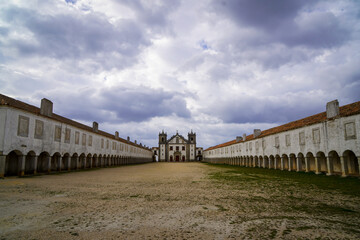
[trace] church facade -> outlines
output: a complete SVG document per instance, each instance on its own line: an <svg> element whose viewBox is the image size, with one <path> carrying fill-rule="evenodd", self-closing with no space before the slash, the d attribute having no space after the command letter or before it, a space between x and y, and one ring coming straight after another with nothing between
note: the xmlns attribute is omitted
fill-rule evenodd
<svg viewBox="0 0 360 240"><path fill-rule="evenodd" d="M177 133L168 139L167 138L167 134L162 131L159 135L159 146L158 151L159 155L158 158L160 162L182 162L195 161L197 154L196 149L197 151L196 144L196 134L191 131L188 135L188 139L185 139L181 134Z"/></svg>

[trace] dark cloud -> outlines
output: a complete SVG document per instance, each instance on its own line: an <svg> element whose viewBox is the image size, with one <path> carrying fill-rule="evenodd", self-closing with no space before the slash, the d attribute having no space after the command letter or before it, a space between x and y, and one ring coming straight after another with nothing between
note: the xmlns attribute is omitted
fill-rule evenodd
<svg viewBox="0 0 360 240"><path fill-rule="evenodd" d="M303 46L311 48L329 48L343 44L350 36L350 32L348 28L340 23L340 20L332 12L315 12L314 10L319 1L290 1L286 0L274 1L252 0L224 0L220 2L214 0L213 10L231 19L242 27L252 27L265 34L262 39L256 40L257 44L268 44L272 42L276 42L284 44L290 47L299 46Z"/></svg>
<svg viewBox="0 0 360 240"><path fill-rule="evenodd" d="M169 116L173 114L182 118L190 118L190 112L187 108L186 103L183 96L178 93L172 92L167 92L160 89L153 89L145 87L139 87L135 89L121 87L119 88L102 90L101 95L102 102L101 106L108 110L116 113L117 117L121 122L128 121L140 122L155 117Z"/></svg>
<svg viewBox="0 0 360 240"><path fill-rule="evenodd" d="M33 10L29 10L16 7L12 7L2 10L2 19L11 24L16 26L31 34L33 39L29 38L25 39L14 39L6 43L8 48L15 48L22 57L28 57L39 56L64 60L68 59L82 61L90 60L103 68L108 69L113 67L122 68L126 67L137 61L137 55L141 52L143 47L148 46L150 43L144 33L137 23L131 20L120 20L113 24L108 21L103 15L95 13L81 14L74 15L70 14L47 15L38 13Z"/></svg>

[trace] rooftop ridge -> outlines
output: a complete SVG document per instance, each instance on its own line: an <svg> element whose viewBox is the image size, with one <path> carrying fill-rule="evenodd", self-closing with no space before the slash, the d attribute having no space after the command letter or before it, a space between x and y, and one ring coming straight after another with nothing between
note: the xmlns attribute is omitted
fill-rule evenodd
<svg viewBox="0 0 360 240"><path fill-rule="evenodd" d="M32 113L43 117L52 119L78 128L92 132L93 132L93 128L84 124L78 122L68 118L61 116L57 114L53 113L51 117L43 115L40 114L40 108L21 101L7 96L0 93L0 106L8 106L23 110L24 111ZM130 145L138 147L144 149L151 151L150 150L144 147L139 145L132 142L128 142L128 141L122 138L117 139L114 137L116 136L101 130L97 131L99 132L93 134L98 134L103 136L106 137L111 138L117 141L130 144Z"/></svg>
<svg viewBox="0 0 360 240"><path fill-rule="evenodd" d="M267 136L295 129L302 127L311 125L326 121L327 120L326 111L316 114L300 119L278 126L262 131L260 135L256 138L261 138ZM339 107L340 113L339 117L344 117L354 115L360 113L360 101L352 103ZM237 143L236 139L227 142L210 147L205 150L206 151L212 150L218 148L232 145ZM247 137L239 142L243 142L253 140L254 138L253 134L246 136Z"/></svg>

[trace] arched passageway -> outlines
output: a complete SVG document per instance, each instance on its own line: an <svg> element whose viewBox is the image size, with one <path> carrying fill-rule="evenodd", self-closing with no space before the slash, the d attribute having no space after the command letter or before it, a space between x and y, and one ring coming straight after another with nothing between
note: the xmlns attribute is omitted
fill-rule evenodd
<svg viewBox="0 0 360 240"><path fill-rule="evenodd" d="M76 170L78 167L78 156L75 152L71 158L71 170Z"/></svg>
<svg viewBox="0 0 360 240"><path fill-rule="evenodd" d="M264 168L268 168L269 164L269 158L266 156L264 156L264 165L263 166Z"/></svg>
<svg viewBox="0 0 360 240"><path fill-rule="evenodd" d="M274 161L275 159L273 155L270 155L269 160L269 169L275 168L275 164Z"/></svg>
<svg viewBox="0 0 360 240"><path fill-rule="evenodd" d="M316 172L316 164L314 155L310 152L309 151L306 155L306 159L308 167L307 171Z"/></svg>
<svg viewBox="0 0 360 240"><path fill-rule="evenodd" d="M342 170L340 158L337 152L335 151L331 151L328 156L329 160L330 167L329 165L330 171L327 173L329 174L333 173L338 175L342 174Z"/></svg>
<svg viewBox="0 0 360 240"><path fill-rule="evenodd" d="M278 169L282 169L281 163L281 159L279 155L276 155L275 158L275 168Z"/></svg>
<svg viewBox="0 0 360 240"><path fill-rule="evenodd" d="M85 167L87 168L91 168L92 159L91 154L88 154L86 158L86 163Z"/></svg>
<svg viewBox="0 0 360 240"><path fill-rule="evenodd" d="M354 152L349 150L346 150L343 154L344 164L347 169L346 169L348 174L351 175L355 176L359 176L359 160L356 156Z"/></svg>
<svg viewBox="0 0 360 240"><path fill-rule="evenodd" d="M25 162L25 174L34 174L36 169L35 168L36 156L35 152L31 151L26 155Z"/></svg>
<svg viewBox="0 0 360 240"><path fill-rule="evenodd" d="M325 154L322 152L318 152L316 155L317 160L318 164L318 173L326 173L328 172L328 168Z"/></svg>
<svg viewBox="0 0 360 240"><path fill-rule="evenodd" d="M21 170L20 167L21 166L20 163L21 152L17 151L12 151L6 156L5 165L5 176L14 176L19 175Z"/></svg>
<svg viewBox="0 0 360 240"><path fill-rule="evenodd" d="M289 170L289 159L287 155L285 154L282 155L283 167L284 170Z"/></svg>
<svg viewBox="0 0 360 240"><path fill-rule="evenodd" d="M59 165L61 157L60 152L59 154L58 152L54 154L51 158L51 171L58 171L60 169L60 165Z"/></svg>
<svg viewBox="0 0 360 240"><path fill-rule="evenodd" d="M289 163L289 171L296 171L296 158L295 154L290 154Z"/></svg>
<svg viewBox="0 0 360 240"><path fill-rule="evenodd" d="M38 156L37 167L37 172L40 173L44 173L49 172L50 168L49 163L50 165L50 156L47 152L43 152Z"/></svg>
<svg viewBox="0 0 360 240"><path fill-rule="evenodd" d="M304 156L302 153L299 153L297 159L297 168L296 166L297 171L306 171L306 164Z"/></svg>
<svg viewBox="0 0 360 240"><path fill-rule="evenodd" d="M66 171L69 170L70 166L69 168L69 163L70 155L67 153L63 155L61 159L61 167L60 165L61 170L62 170Z"/></svg>

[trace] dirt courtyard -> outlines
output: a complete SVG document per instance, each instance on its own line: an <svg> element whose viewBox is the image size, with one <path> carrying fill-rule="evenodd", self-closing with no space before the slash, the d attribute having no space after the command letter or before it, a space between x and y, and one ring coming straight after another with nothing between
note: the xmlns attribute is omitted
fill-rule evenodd
<svg viewBox="0 0 360 240"><path fill-rule="evenodd" d="M325 239L360 239L360 197L356 194L349 194L338 189L324 188L297 180L291 180L291 176L302 173L280 173L275 170L232 167L221 167L199 163L151 163L145 164L21 178L13 177L0 180L0 239ZM326 181L332 177L308 175L307 177ZM350 179L357 184L358 179Z"/></svg>

